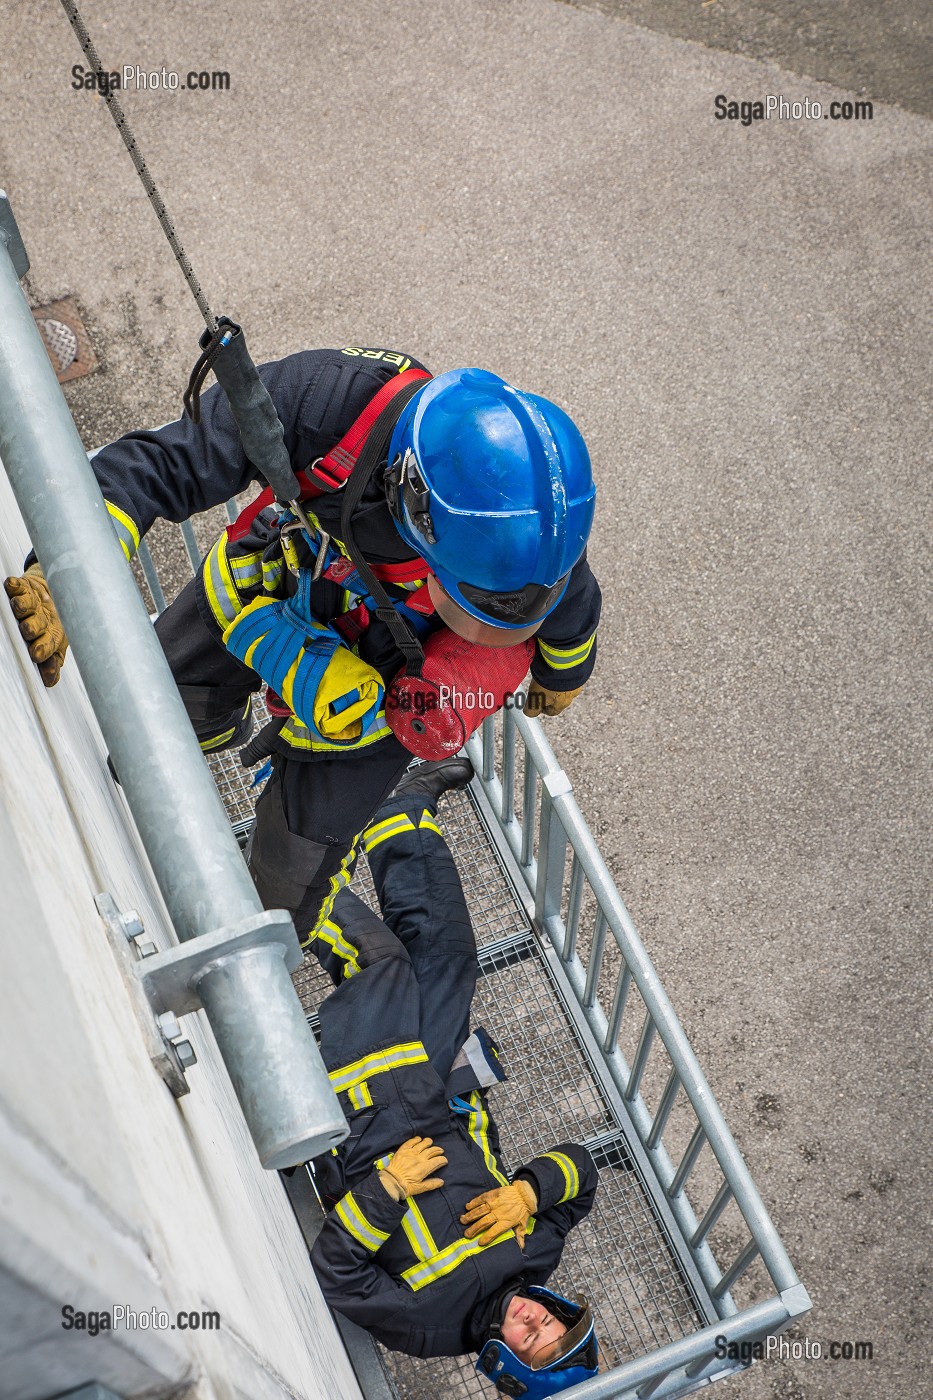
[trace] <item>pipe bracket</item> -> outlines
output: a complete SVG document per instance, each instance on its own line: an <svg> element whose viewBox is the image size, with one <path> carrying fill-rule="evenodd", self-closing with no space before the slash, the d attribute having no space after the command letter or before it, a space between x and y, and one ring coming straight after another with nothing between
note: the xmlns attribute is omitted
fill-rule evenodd
<svg viewBox="0 0 933 1400"><path fill-rule="evenodd" d="M219 961L255 948L277 944L281 946L286 969L291 972L301 965L302 955L291 917L286 910L264 910L237 923L196 937L142 960L136 967L136 972L149 1003L157 1015L167 1012L182 1016L201 1009L202 1003L198 988L199 980Z"/></svg>

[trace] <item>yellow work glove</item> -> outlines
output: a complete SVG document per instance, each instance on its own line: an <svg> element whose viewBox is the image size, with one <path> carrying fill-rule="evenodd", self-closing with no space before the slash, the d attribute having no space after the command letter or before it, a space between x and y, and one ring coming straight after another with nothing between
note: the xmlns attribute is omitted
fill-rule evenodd
<svg viewBox="0 0 933 1400"><path fill-rule="evenodd" d="M481 1245L488 1245L509 1229L514 1229L517 1242L523 1249L528 1222L536 1211L538 1202L534 1189L527 1181L519 1179L507 1185L487 1191L467 1202L466 1211L460 1218L461 1223L466 1225L465 1237L471 1239L479 1235Z"/></svg>
<svg viewBox="0 0 933 1400"><path fill-rule="evenodd" d="M68 642L40 565L33 562L22 576L12 576L5 579L4 588L10 600L10 605L31 658L38 668L45 687L51 687L57 683L68 646Z"/></svg>
<svg viewBox="0 0 933 1400"><path fill-rule="evenodd" d="M552 717L559 715L568 708L576 696L580 694L583 686L567 691L553 691L545 688L533 679L530 683L524 709L526 714L533 717L543 715Z"/></svg>
<svg viewBox="0 0 933 1400"><path fill-rule="evenodd" d="M397 1201L436 1189L444 1185L440 1177L432 1177L431 1173L446 1165L448 1160L440 1147L434 1145L432 1138L416 1136L404 1142L393 1155L388 1165L379 1173L380 1181L388 1193Z"/></svg>

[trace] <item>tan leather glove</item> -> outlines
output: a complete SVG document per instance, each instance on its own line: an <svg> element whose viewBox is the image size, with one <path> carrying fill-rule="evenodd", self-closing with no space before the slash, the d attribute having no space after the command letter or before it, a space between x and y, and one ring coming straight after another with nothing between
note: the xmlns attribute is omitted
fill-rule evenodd
<svg viewBox="0 0 933 1400"><path fill-rule="evenodd" d="M4 588L10 600L10 605L31 658L37 666L46 687L54 686L58 681L68 646L68 642L40 565L33 562L22 576L12 576L5 579Z"/></svg>
<svg viewBox="0 0 933 1400"><path fill-rule="evenodd" d="M543 688L537 681L532 680L529 685L524 712L531 717L543 715L552 717L561 714L581 692L582 686L569 691L554 691Z"/></svg>
<svg viewBox="0 0 933 1400"><path fill-rule="evenodd" d="M432 1172L447 1164L447 1159L441 1148L435 1145L430 1137L420 1137L416 1136L404 1142L393 1155L388 1165L379 1174L381 1184L396 1201L442 1187L442 1178L430 1176Z"/></svg>
<svg viewBox="0 0 933 1400"><path fill-rule="evenodd" d="M460 1218L461 1223L467 1225L464 1233L467 1238L480 1237L480 1244L487 1245L510 1229L514 1229L518 1244L523 1249L528 1222L537 1209L537 1198L533 1187L526 1180L516 1180L511 1184L490 1190L467 1202L466 1211Z"/></svg>

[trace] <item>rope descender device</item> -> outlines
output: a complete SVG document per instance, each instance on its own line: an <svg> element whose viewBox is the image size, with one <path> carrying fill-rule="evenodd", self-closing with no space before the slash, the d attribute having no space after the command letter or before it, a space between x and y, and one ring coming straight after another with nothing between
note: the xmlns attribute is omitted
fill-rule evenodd
<svg viewBox="0 0 933 1400"><path fill-rule="evenodd" d="M301 486L293 471L284 442L284 432L273 402L251 358L241 326L226 316L219 316L213 331L209 328L202 333L199 342L201 353L192 371L184 397L185 410L195 425L200 421L200 392L211 369L225 393L239 432L245 455L268 484L278 502L287 505L307 529L312 528L300 503Z"/></svg>

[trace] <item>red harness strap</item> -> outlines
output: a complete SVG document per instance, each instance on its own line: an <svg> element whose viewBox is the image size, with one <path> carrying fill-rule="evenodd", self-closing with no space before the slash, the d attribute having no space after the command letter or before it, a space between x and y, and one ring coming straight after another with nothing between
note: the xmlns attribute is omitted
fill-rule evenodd
<svg viewBox="0 0 933 1400"><path fill-rule="evenodd" d="M410 593L405 600L405 605L415 612L425 616L431 616L436 612L434 603L431 598L427 584L423 584L420 588Z"/></svg>
<svg viewBox="0 0 933 1400"><path fill-rule="evenodd" d="M333 619L331 625L340 634L347 646L352 648L368 629L371 619L371 615L365 603L360 603L355 608Z"/></svg>
<svg viewBox="0 0 933 1400"><path fill-rule="evenodd" d="M424 370L411 369L395 376L382 385L338 443L322 458L296 474L301 490L300 500L310 499L338 490L344 485L351 474L370 430L383 409L400 390L413 381L432 377ZM276 501L271 488L266 487L256 499L241 512L236 521L226 528L229 542L236 542L244 537L258 514ZM424 575L415 572L407 580L395 575L393 581L407 581ZM403 566L378 566L382 568L409 567ZM424 570L423 561L417 561Z"/></svg>
<svg viewBox="0 0 933 1400"><path fill-rule="evenodd" d="M344 485L354 468L370 431L382 411L395 395L405 386L419 380L432 377L424 370L410 369L389 379L372 398L339 443L322 458L308 469L308 473L320 491L335 491Z"/></svg>

